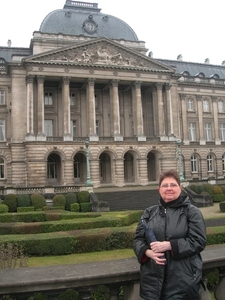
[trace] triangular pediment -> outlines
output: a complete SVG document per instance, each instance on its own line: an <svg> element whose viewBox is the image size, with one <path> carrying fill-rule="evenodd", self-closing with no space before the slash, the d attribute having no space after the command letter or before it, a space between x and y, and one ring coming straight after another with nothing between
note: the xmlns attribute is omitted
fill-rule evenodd
<svg viewBox="0 0 225 300"><path fill-rule="evenodd" d="M170 72L174 73L174 70L163 64L162 64L155 60L112 41L104 38L101 38L90 41L52 50L42 53L37 54L24 59L24 63L58 64L69 65L89 66L117 68L143 70L165 72Z"/></svg>

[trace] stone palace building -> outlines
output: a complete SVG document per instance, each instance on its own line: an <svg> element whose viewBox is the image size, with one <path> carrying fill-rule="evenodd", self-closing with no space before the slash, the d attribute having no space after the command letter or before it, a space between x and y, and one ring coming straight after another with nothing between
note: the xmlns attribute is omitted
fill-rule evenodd
<svg viewBox="0 0 225 300"><path fill-rule="evenodd" d="M12 47L10 39L7 46L0 46L0 186L25 187L72 186L85 184L90 171L90 181L93 187L109 186L146 185L156 182L160 173L170 168L179 170L181 177L188 181L197 180L213 180L224 179L225 171L225 64L211 65L208 59L203 63L184 62L180 54L176 60L155 59L145 46L145 42L139 40L133 29L121 19L107 14L103 14L97 4L70 0L66 0L63 9L56 9L49 13L41 23L39 31L34 31L29 48Z"/></svg>

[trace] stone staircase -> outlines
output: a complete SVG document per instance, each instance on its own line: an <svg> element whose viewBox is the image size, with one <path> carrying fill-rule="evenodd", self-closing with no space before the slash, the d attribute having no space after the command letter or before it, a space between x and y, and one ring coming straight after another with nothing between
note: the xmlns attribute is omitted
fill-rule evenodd
<svg viewBox="0 0 225 300"><path fill-rule="evenodd" d="M98 190L94 191L94 192L97 197L99 201L104 201L108 202L111 211L134 210L143 210L149 206L153 205L158 203L159 198L159 194L156 188L155 189L151 189L149 190L145 189L141 189L123 190L123 189L115 191L110 190L108 191L101 190L100 193Z"/></svg>

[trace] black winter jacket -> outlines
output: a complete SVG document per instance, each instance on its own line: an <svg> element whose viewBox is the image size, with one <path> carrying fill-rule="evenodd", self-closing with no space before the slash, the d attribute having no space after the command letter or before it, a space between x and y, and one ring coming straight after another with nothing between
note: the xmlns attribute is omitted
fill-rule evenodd
<svg viewBox="0 0 225 300"><path fill-rule="evenodd" d="M144 300L200 300L200 284L202 277L202 261L200 253L205 248L206 242L206 238L205 223L200 210L190 203L189 197L181 196L177 199L166 204L161 198L159 204L148 208L144 212L141 218L146 220L148 225L153 231L158 241L170 241L172 250L165 253L167 264L164 266L155 264L155 261L145 256L145 251L150 247L146 241L144 228L140 219L136 230L136 234L134 240L134 251L140 264L140 295Z"/></svg>

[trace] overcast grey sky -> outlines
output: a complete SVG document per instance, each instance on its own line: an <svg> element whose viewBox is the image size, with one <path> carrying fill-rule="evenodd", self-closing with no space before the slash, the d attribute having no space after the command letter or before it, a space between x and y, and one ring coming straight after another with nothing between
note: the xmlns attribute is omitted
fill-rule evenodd
<svg viewBox="0 0 225 300"><path fill-rule="evenodd" d="M220 65L225 59L224 24L224 0L215 0L213 1L205 0L141 0L137 1L123 0L94 0L93 2L98 3L98 7L102 9L102 13L112 15L121 19L131 26L136 33L139 39L146 42L146 47L153 52L153 57L157 58L172 59L176 60L178 55L182 53L184 61L188 61L204 63L205 59L209 58L211 64L216 64ZM41 23L45 16L50 12L57 9L62 9L67 0L5 0L1 0L1 7L0 30L0 46L6 46L9 39L12 41L12 47L29 47L32 36L34 31L38 31ZM84 2L92 2L87 0Z"/></svg>

